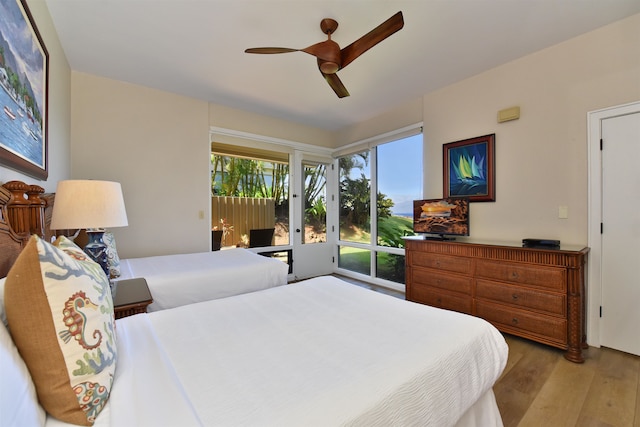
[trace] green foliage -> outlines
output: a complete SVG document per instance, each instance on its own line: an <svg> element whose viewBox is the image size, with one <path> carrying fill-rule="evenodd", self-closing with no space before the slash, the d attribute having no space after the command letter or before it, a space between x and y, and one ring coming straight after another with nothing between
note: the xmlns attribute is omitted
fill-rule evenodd
<svg viewBox="0 0 640 427"><path fill-rule="evenodd" d="M322 164L312 166L310 165L304 165L305 181L305 207L306 222L313 225L326 224L326 202L325 198L326 188L326 165Z"/></svg>
<svg viewBox="0 0 640 427"><path fill-rule="evenodd" d="M413 228L412 219L394 216L390 216L390 217L379 219L378 224L378 245L382 246L403 248L405 243L402 237L404 236L413 235Z"/></svg>
<svg viewBox="0 0 640 427"><path fill-rule="evenodd" d="M340 213L341 225L350 226L355 226L367 231L370 231L370 188L369 179L362 173L359 179L354 179L348 178L343 178L340 183Z"/></svg>
<svg viewBox="0 0 640 427"><path fill-rule="evenodd" d="M370 231L370 186L369 181L363 173L359 179L343 178L340 183L340 211L341 225L351 226L355 226L367 231ZM395 203L383 193L377 193L377 215L379 219L383 218L387 218L391 216L391 209Z"/></svg>
<svg viewBox="0 0 640 427"><path fill-rule="evenodd" d="M405 283L405 256L382 252L377 252L377 277L399 283Z"/></svg>
<svg viewBox="0 0 640 427"><path fill-rule="evenodd" d="M339 257L339 267L342 268L368 275L370 274L370 250L344 246L340 248Z"/></svg>
<svg viewBox="0 0 640 427"><path fill-rule="evenodd" d="M257 160L211 154L212 171L211 184L212 194L224 196L268 198L273 198L277 205L286 203L288 198L288 185L289 167L287 163L268 162Z"/></svg>
<svg viewBox="0 0 640 427"><path fill-rule="evenodd" d="M391 208L394 206L394 202L389 198L385 194L378 192L377 197L377 215L378 219L387 218L392 216Z"/></svg>
<svg viewBox="0 0 640 427"><path fill-rule="evenodd" d="M405 259L404 255L399 255L382 252L377 252L376 257L376 263L377 277L399 283L405 283L405 271L404 267ZM345 269L367 275L371 274L371 260L370 256L371 252L369 250L343 246L340 248L339 259L339 267Z"/></svg>
<svg viewBox="0 0 640 427"><path fill-rule="evenodd" d="M305 222L313 226L322 225L326 224L326 203L323 197L318 197L313 204L308 207L305 211Z"/></svg>
<svg viewBox="0 0 640 427"><path fill-rule="evenodd" d="M354 226L366 231L370 231L370 210L371 204L370 189L370 180L368 177L368 169L369 151L339 158L340 188L340 214L341 226L345 226L349 227ZM386 218L391 216L391 209L394 205L394 202L384 194L379 192L377 195L376 205L378 218ZM354 170L360 169L360 177L355 177Z"/></svg>

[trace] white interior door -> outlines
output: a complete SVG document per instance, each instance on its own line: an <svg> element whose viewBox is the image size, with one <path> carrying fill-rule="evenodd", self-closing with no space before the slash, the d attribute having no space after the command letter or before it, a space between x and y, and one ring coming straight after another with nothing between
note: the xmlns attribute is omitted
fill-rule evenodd
<svg viewBox="0 0 640 427"><path fill-rule="evenodd" d="M640 308L640 175L637 164L640 160L640 112L602 120L602 219L603 227L602 238L601 287L602 291L601 302L600 340L601 345L634 354L640 355Z"/></svg>

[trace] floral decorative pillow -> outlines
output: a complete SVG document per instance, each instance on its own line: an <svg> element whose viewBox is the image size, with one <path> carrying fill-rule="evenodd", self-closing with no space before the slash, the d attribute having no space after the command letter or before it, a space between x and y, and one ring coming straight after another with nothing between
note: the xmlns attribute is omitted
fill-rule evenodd
<svg viewBox="0 0 640 427"><path fill-rule="evenodd" d="M103 242L106 244L107 248L108 265L110 274L110 278L114 279L120 277L121 273L120 264L120 260L117 251L115 239L113 233L106 231L103 236Z"/></svg>
<svg viewBox="0 0 640 427"><path fill-rule="evenodd" d="M66 422L81 425L92 425L109 398L116 366L117 353L113 304L108 279L99 265L91 260L72 242L62 237L52 245L33 235L7 276L5 287L6 314L14 341L31 373L39 399L44 409L54 417Z"/></svg>

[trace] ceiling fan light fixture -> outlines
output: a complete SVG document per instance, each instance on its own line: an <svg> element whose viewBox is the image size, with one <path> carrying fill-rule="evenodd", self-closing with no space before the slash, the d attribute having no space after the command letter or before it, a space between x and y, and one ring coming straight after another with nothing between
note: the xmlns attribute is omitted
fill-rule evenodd
<svg viewBox="0 0 640 427"><path fill-rule="evenodd" d="M333 62L325 61L327 62L323 62L320 66L320 70L325 74L335 74L340 68L338 64Z"/></svg>

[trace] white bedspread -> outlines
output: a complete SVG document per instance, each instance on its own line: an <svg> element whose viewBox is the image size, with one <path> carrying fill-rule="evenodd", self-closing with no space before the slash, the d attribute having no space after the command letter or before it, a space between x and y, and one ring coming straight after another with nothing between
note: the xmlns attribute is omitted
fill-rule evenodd
<svg viewBox="0 0 640 427"><path fill-rule="evenodd" d="M488 392L504 368L507 358L507 346L499 332L484 320L405 301L354 286L333 277L322 277L287 286L118 320L118 366L110 400L95 426L335 426L339 425L382 426L399 425L452 426L468 408ZM49 419L48 426L58 425L55 420Z"/></svg>
<svg viewBox="0 0 640 427"><path fill-rule="evenodd" d="M121 275L120 280L138 277L145 277L154 301L148 308L150 312L208 300L221 298L287 284L288 266L283 261L262 256L242 248L231 249L231 250L127 259L121 260Z"/></svg>

